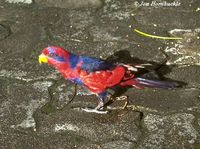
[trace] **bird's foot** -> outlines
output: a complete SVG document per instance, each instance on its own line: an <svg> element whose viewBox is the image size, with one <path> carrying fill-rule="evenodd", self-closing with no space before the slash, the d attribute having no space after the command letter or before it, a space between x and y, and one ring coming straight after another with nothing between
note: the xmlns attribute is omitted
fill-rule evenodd
<svg viewBox="0 0 200 149"><path fill-rule="evenodd" d="M129 96L119 96L121 97L116 97L116 100L125 100L125 103L123 107L124 110L127 106L129 102L128 97Z"/></svg>
<svg viewBox="0 0 200 149"><path fill-rule="evenodd" d="M91 113L103 114L107 114L108 112L108 111L95 108L82 108L83 111Z"/></svg>
<svg viewBox="0 0 200 149"><path fill-rule="evenodd" d="M93 113L103 114L107 114L109 112L105 110L104 103L103 102L99 102L96 108L92 109L94 108L82 108L83 111Z"/></svg>

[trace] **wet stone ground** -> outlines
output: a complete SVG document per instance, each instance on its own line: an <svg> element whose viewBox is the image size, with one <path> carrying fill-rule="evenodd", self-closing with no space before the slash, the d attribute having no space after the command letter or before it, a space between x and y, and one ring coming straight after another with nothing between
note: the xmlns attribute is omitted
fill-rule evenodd
<svg viewBox="0 0 200 149"><path fill-rule="evenodd" d="M189 148L200 149L200 144L200 47L200 2L196 0L189 1L177 0L181 5L168 7L158 6L144 6L141 1L130 0L126 1L120 0L116 1L112 0L68 0L64 1L60 0L2 0L0 4L0 119L0 148L5 149L20 148L43 148L62 149L71 148L108 149L112 148L121 149L130 148L149 149L161 149L165 148L176 149ZM167 64L173 66L170 71L166 71L164 66L162 71L166 78L187 83L184 87L172 90L150 89L139 90L129 89L125 94L130 97L130 104L126 110L121 110L122 102L118 101L111 105L112 111L108 114L97 114L84 112L79 108L88 106L92 107L96 106L96 97L88 93L85 89L78 87L77 95L72 103L66 106L74 92L74 85L66 81L53 69L46 65L39 66L37 59L41 49L49 45L59 45L75 53L106 59L112 57L123 56L121 61L125 61L129 58L160 63L168 56ZM161 40L144 37L132 31L135 27L145 32L157 35L182 37L182 40ZM168 4L174 1L167 0Z"/></svg>

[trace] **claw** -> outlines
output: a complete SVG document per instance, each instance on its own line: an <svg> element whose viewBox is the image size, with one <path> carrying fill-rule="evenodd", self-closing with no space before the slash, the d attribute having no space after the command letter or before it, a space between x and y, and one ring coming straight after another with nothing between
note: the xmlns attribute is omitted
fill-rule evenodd
<svg viewBox="0 0 200 149"><path fill-rule="evenodd" d="M128 102L129 104L128 98L127 98L123 107L123 109L127 108Z"/></svg>
<svg viewBox="0 0 200 149"><path fill-rule="evenodd" d="M125 100L125 103L123 107L124 110L127 106L129 102L128 97L129 96L119 96L121 97L116 97L116 100Z"/></svg>

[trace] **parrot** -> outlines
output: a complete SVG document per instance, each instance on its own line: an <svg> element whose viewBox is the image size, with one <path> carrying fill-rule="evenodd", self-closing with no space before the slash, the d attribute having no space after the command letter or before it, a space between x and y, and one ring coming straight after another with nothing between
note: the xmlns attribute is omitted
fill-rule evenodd
<svg viewBox="0 0 200 149"><path fill-rule="evenodd" d="M91 57L79 55L74 54L68 51L61 47L57 46L49 46L44 48L39 56L38 60L40 64L46 63L50 65L59 71L66 81L67 80L71 81L74 83L84 87L88 89L91 93L96 95L98 99L98 103L96 107L92 109L85 108L84 111L89 112L104 113L106 105L108 105L106 102L106 98L110 98L108 102L112 103L115 100L125 100L125 105L124 103L123 110L127 107L129 101L127 96L113 97L115 96L110 95L109 90L111 90L115 92L116 88L132 87L138 89L143 89L147 87L154 88L172 89L178 86L177 82L170 81L166 81L155 79L151 79L143 77L140 72L144 72L142 74L148 73L148 71L144 71L146 66L151 64L138 64L133 66L129 64L119 63L115 62L111 62L98 58Z"/></svg>

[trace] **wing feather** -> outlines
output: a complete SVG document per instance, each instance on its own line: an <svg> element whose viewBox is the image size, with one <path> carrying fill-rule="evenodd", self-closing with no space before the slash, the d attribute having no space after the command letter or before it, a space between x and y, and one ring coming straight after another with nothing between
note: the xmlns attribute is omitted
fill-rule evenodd
<svg viewBox="0 0 200 149"><path fill-rule="evenodd" d="M80 60L78 61L81 61L82 65L81 63L81 69L87 71L88 73L98 71L107 70L111 70L114 66L115 68L115 64L99 59L95 58L88 57L82 56L80 56Z"/></svg>
<svg viewBox="0 0 200 149"><path fill-rule="evenodd" d="M80 76L80 77L83 82L91 91L96 92L101 92L110 87L112 87L118 84L119 84L125 73L125 71L124 67L120 66L115 66L117 67L112 70L105 70L97 71L89 73L86 75Z"/></svg>

